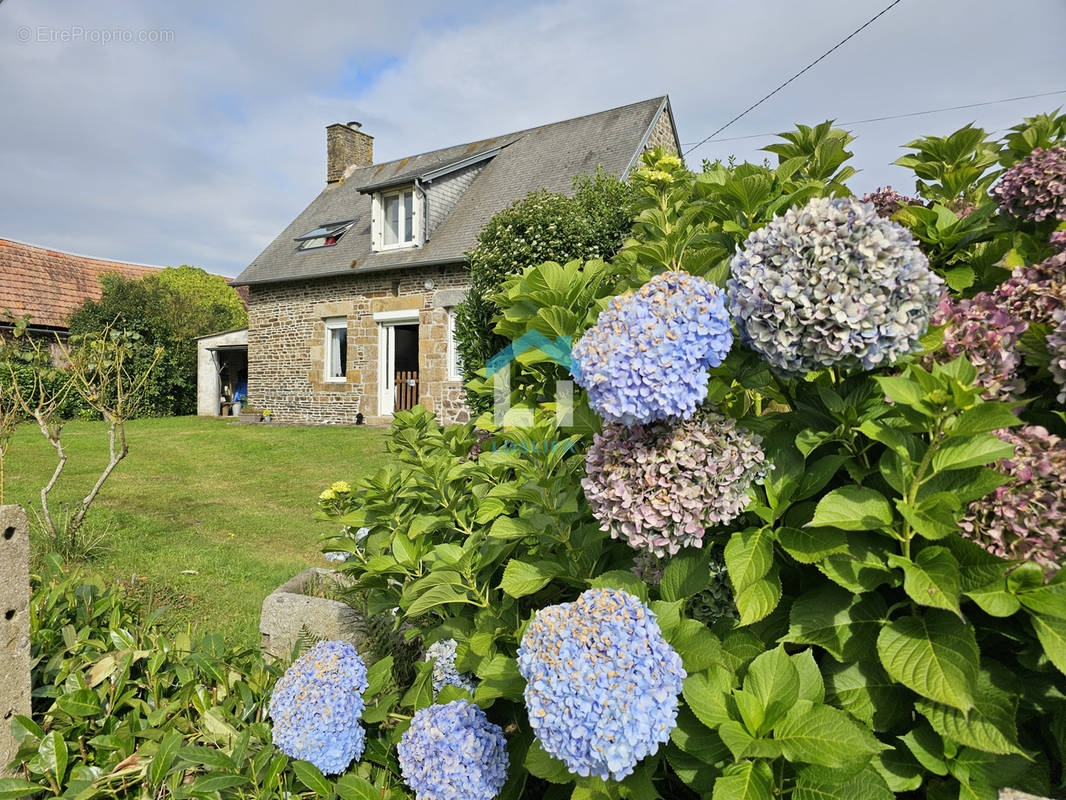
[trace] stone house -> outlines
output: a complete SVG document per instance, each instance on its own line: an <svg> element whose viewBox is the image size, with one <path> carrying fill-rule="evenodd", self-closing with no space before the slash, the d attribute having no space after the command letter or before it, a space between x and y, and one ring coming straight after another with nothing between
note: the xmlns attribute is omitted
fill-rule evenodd
<svg viewBox="0 0 1066 800"><path fill-rule="evenodd" d="M494 214L537 189L570 194L574 175L595 173L597 166L624 177L646 149L659 145L680 152L669 99L663 96L594 114L378 164L373 163L373 140L357 122L327 126L327 183L323 191L234 281L249 289L248 394L250 405L269 410L279 422L353 423L360 412L368 422L386 422L394 412L421 403L446 423L468 419L452 334L455 308L470 285L465 253L474 245L479 231Z"/></svg>

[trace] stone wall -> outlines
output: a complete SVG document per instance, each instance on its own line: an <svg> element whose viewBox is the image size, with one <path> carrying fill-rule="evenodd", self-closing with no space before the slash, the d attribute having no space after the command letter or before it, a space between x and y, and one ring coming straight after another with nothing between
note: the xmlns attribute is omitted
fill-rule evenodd
<svg viewBox="0 0 1066 800"><path fill-rule="evenodd" d="M28 520L25 512L19 505L0 506L0 775L4 774L4 768L13 759L17 749L17 743L10 731L11 719L17 715L30 716L31 667L29 603L30 597Z"/></svg>
<svg viewBox="0 0 1066 800"><path fill-rule="evenodd" d="M327 126L327 183L335 183L342 179L349 168L369 166L373 164L373 137L353 127L359 123L335 123Z"/></svg>
<svg viewBox="0 0 1066 800"><path fill-rule="evenodd" d="M447 380L448 323L447 308L439 302L451 302L460 295L446 290L465 290L470 285L467 268L458 265L286 282L250 287L249 320L249 402L254 407L271 409L276 422L354 424L360 411L369 422L383 422L378 406L378 369L380 328L373 315L380 312L416 311L419 327L419 400L444 423L468 420L461 382ZM345 382L325 381L326 317L347 317L348 353L347 373Z"/></svg>
<svg viewBox="0 0 1066 800"><path fill-rule="evenodd" d="M664 109L654 124L645 146L645 150L650 150L657 146L661 146L668 152L677 152L677 140L668 109Z"/></svg>

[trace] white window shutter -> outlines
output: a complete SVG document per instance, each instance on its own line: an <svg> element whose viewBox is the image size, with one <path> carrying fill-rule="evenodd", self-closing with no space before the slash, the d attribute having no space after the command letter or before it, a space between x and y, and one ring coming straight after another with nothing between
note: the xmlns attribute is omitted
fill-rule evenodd
<svg viewBox="0 0 1066 800"><path fill-rule="evenodd" d="M377 251L381 249L382 243L382 210L381 197L380 193L375 193L372 197L372 217L371 221L372 243L372 250Z"/></svg>

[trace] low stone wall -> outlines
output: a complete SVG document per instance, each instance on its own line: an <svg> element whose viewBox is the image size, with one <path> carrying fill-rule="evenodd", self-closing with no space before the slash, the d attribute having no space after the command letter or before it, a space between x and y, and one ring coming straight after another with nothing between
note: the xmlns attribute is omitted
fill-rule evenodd
<svg viewBox="0 0 1066 800"><path fill-rule="evenodd" d="M362 651L367 635L365 616L345 603L308 594L318 580L337 581L336 574L329 570L318 568L310 568L298 574L269 595L263 602L260 623L261 649L265 657L288 660L298 640L303 632L316 639L348 641Z"/></svg>
<svg viewBox="0 0 1066 800"><path fill-rule="evenodd" d="M30 595L29 572L29 528L26 512L19 505L0 506L0 774L4 774L5 767L14 758L18 745L11 733L11 721L15 715L29 715L31 711L30 633L29 605Z"/></svg>

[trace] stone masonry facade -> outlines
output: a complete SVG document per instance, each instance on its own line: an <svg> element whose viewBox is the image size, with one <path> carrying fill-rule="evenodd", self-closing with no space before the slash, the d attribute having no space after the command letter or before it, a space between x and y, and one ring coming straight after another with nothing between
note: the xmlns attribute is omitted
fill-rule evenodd
<svg viewBox="0 0 1066 800"><path fill-rule="evenodd" d="M470 419L461 381L448 380L448 313L469 286L469 272L463 264L257 285L250 286L248 345L248 385L250 406L271 411L275 421L326 424L355 424L358 412L370 423L387 422L378 409L379 340L382 330L374 315L379 312L416 311L419 327L419 402L446 424ZM347 379L341 383L325 381L326 318L347 317Z"/></svg>
<svg viewBox="0 0 1066 800"><path fill-rule="evenodd" d="M676 152L676 139L671 120L670 114L664 110L659 116L654 125L645 145L645 150L650 150L657 146L661 146L668 152Z"/></svg>

